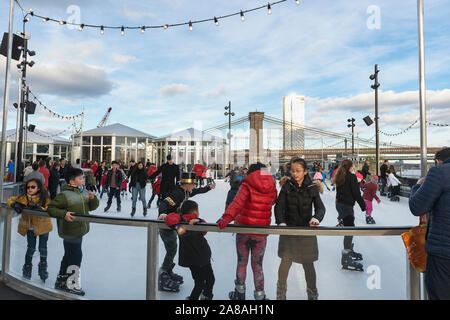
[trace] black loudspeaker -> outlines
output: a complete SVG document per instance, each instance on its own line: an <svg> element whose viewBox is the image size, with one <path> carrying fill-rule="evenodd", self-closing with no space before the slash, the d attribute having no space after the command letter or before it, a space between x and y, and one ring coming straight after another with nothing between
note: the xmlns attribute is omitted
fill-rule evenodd
<svg viewBox="0 0 450 320"><path fill-rule="evenodd" d="M22 51L23 50L18 49L19 46L23 47L24 45L24 39L21 37L13 33L12 50L11 59L19 61ZM1 44L0 50L0 54L5 55L3 56L7 57L7 55L8 33L4 33Z"/></svg>
<svg viewBox="0 0 450 320"><path fill-rule="evenodd" d="M373 124L373 120L369 117L371 116L367 116L363 118L363 119L367 126L371 126L369 125Z"/></svg>
<svg viewBox="0 0 450 320"><path fill-rule="evenodd" d="M34 132L35 128L35 125L30 124L29 126L28 124L28 131L30 132Z"/></svg>
<svg viewBox="0 0 450 320"><path fill-rule="evenodd" d="M30 114L34 114L35 113L36 105L34 102L30 101L29 100L26 106L26 113Z"/></svg>

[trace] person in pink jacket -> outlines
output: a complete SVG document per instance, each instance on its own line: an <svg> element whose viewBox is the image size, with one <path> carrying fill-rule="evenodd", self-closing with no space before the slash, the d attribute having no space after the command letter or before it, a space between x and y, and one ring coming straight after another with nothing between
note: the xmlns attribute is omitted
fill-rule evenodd
<svg viewBox="0 0 450 320"><path fill-rule="evenodd" d="M377 181L375 177L370 175L366 175L366 180L367 182L365 184L361 183L361 187L364 191L363 196L362 196L365 202L366 206L366 223L369 224L375 224L375 221L371 215L373 210L372 202L374 198L376 199L377 203L378 203L382 202L376 194L378 188L376 183Z"/></svg>

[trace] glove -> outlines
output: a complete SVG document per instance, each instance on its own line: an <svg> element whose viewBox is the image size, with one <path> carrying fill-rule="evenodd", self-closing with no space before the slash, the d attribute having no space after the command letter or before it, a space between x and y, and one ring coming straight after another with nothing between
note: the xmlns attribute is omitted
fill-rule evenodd
<svg viewBox="0 0 450 320"><path fill-rule="evenodd" d="M19 214L21 214L23 210L23 208L24 208L26 207L22 204L17 202L15 202L12 204L12 208Z"/></svg>
<svg viewBox="0 0 450 320"><path fill-rule="evenodd" d="M379 199L376 200L378 204L382 201Z"/></svg>
<svg viewBox="0 0 450 320"><path fill-rule="evenodd" d="M220 219L217 224L217 225L220 229L224 229L228 224L228 222L222 219Z"/></svg>

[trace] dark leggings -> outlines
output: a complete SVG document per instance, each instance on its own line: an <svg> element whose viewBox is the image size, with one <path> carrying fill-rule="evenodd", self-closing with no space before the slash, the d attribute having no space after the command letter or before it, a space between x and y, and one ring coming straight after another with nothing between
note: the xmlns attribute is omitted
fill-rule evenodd
<svg viewBox="0 0 450 320"><path fill-rule="evenodd" d="M253 271L255 290L260 291L264 290L264 276L263 269L262 265L267 241L267 237L253 237L240 234L236 234L236 244L238 261L237 265L236 276L236 284L243 285L245 284L248 260L251 250L251 266Z"/></svg>
<svg viewBox="0 0 450 320"><path fill-rule="evenodd" d="M306 283L308 289L315 290L316 288L316 274L313 262L307 263L302 264L305 274ZM278 282L281 287L286 287L286 283L289 271L293 261L289 259L282 259L278 271Z"/></svg>
<svg viewBox="0 0 450 320"><path fill-rule="evenodd" d="M198 300L202 291L204 296L212 299L213 295L213 288L215 281L214 274L210 263L201 267L197 266L193 266L189 267L195 284L193 289L189 297L189 300Z"/></svg>
<svg viewBox="0 0 450 320"><path fill-rule="evenodd" d="M352 246L353 236L344 236L344 249L352 250ZM355 226L354 221L355 219L353 215L352 215L345 217L343 220L343 225L346 226Z"/></svg>

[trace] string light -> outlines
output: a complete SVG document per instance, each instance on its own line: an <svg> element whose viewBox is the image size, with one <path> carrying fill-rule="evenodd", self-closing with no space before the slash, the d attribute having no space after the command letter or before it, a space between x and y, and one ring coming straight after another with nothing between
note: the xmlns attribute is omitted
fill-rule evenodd
<svg viewBox="0 0 450 320"><path fill-rule="evenodd" d="M82 116L82 114L81 113L73 116L66 116L60 115L53 111L40 101L32 91L29 91L29 92L32 96L34 101L35 101L40 105L48 112L53 116L57 117L61 119L70 120L74 120Z"/></svg>
<svg viewBox="0 0 450 320"><path fill-rule="evenodd" d="M61 25L66 24L76 26L81 32L85 26L91 28L96 28L100 29L100 34L104 35L104 29L120 29L123 36L125 28L128 29L141 30L141 33L144 33L146 29L167 29L170 27L176 27L188 25L189 26L189 30L193 31L193 24L199 23L210 22L208 21L214 22L216 26L219 26L219 20L221 19L230 18L235 16L239 16L244 23L245 19L245 15L244 14L259 10L267 10L268 14L272 14L272 6L283 3L289 0L279 0L274 2L269 2L265 5L245 10L241 10L234 13L229 14L220 16L215 16L211 18L207 19L197 20L189 20L188 22L172 24L157 25L135 26L110 26L104 25L84 24L74 23L69 21L67 22L59 19L55 19L42 16L34 13L33 9L30 9L31 16L42 19L43 22L52 21L50 22L55 22ZM301 1L296 0L296 4L299 5Z"/></svg>
<svg viewBox="0 0 450 320"><path fill-rule="evenodd" d="M300 5L300 0L296 0L296 5Z"/></svg>

